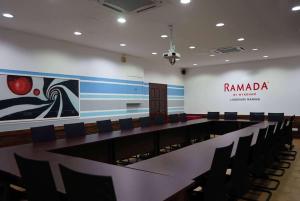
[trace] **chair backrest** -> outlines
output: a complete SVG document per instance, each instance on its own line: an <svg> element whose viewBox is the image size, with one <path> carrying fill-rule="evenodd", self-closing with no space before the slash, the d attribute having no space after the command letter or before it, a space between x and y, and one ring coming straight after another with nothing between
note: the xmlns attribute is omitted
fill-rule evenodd
<svg viewBox="0 0 300 201"><path fill-rule="evenodd" d="M261 128L259 131L256 142L254 146L254 148L252 154L252 159L253 161L257 159L257 157L259 157L263 152L264 147L265 143L265 141L267 133L267 128Z"/></svg>
<svg viewBox="0 0 300 201"><path fill-rule="evenodd" d="M159 116L155 116L153 119L154 124L156 125L160 125L165 124L165 119L163 115L157 115Z"/></svg>
<svg viewBox="0 0 300 201"><path fill-rule="evenodd" d="M38 161L24 158L20 156L15 154L15 158L20 171L21 177L22 177L22 181L26 189L28 195L29 201L59 201L59 194L56 189L55 183L53 178L49 162L45 161Z"/></svg>
<svg viewBox="0 0 300 201"><path fill-rule="evenodd" d="M134 128L133 123L133 122L132 118L128 118L124 119L119 119L120 129L123 130L127 130L132 129Z"/></svg>
<svg viewBox="0 0 300 201"><path fill-rule="evenodd" d="M142 128L147 127L151 126L151 121L150 117L141 117L139 118L140 126L140 127L144 127Z"/></svg>
<svg viewBox="0 0 300 201"><path fill-rule="evenodd" d="M179 114L179 120L182 122L186 122L187 121L187 117L186 113L183 113Z"/></svg>
<svg viewBox="0 0 300 201"><path fill-rule="evenodd" d="M89 201L93 200L110 201L117 201L114 189L113 184L112 178L107 176L98 176L81 173L75 171L60 165L60 169L62 176L68 200L73 201L82 201L86 200Z"/></svg>
<svg viewBox="0 0 300 201"><path fill-rule="evenodd" d="M277 125L269 125L268 128L265 141L263 149L264 149L265 159L266 161L266 158L269 158L268 154L270 154L270 150L271 150L273 144L272 144L274 139L274 135L275 127L276 129Z"/></svg>
<svg viewBox="0 0 300 201"><path fill-rule="evenodd" d="M265 116L264 112L250 112L250 116L249 120L252 121L264 121L265 120Z"/></svg>
<svg viewBox="0 0 300 201"><path fill-rule="evenodd" d="M237 120L237 114L239 113L235 112L225 112L224 115L224 119L227 120Z"/></svg>
<svg viewBox="0 0 300 201"><path fill-rule="evenodd" d="M252 157L250 169L249 169L252 174L256 176L260 176L264 174L265 169L264 162L264 154L266 141L267 129L269 128L262 128L261 130L260 128L257 138L256 143L254 146L252 154Z"/></svg>
<svg viewBox="0 0 300 201"><path fill-rule="evenodd" d="M35 142L43 142L52 141L56 139L54 125L51 125L47 126L35 127L31 128L32 141Z"/></svg>
<svg viewBox="0 0 300 201"><path fill-rule="evenodd" d="M249 189L250 187L250 183L248 173L248 165L250 157L249 155L250 153L250 148L253 136L253 134L244 137L240 137L239 140L237 147L236 152L234 159L232 168L231 181L231 188L229 189L229 193L237 197L241 196L246 193Z"/></svg>
<svg viewBox="0 0 300 201"><path fill-rule="evenodd" d="M169 123L175 123L179 122L179 115L177 114L170 114L168 117Z"/></svg>
<svg viewBox="0 0 300 201"><path fill-rule="evenodd" d="M98 121L96 122L97 128L99 133L112 132L113 130L112 124L111 120L101 120L103 121Z"/></svg>
<svg viewBox="0 0 300 201"><path fill-rule="evenodd" d="M226 194L225 179L226 181L226 171L228 167L233 146L233 142L231 145L225 147L219 148L216 149L215 152L211 167L205 188L204 195L204 201L216 201L225 200Z"/></svg>
<svg viewBox="0 0 300 201"><path fill-rule="evenodd" d="M220 117L219 112L208 112L207 115L207 119L219 119Z"/></svg>
<svg viewBox="0 0 300 201"><path fill-rule="evenodd" d="M65 137L68 138L77 137L86 135L86 132L84 123L83 122L81 123L65 124L64 127Z"/></svg>
<svg viewBox="0 0 300 201"><path fill-rule="evenodd" d="M284 120L284 113L268 113L268 121L281 122Z"/></svg>

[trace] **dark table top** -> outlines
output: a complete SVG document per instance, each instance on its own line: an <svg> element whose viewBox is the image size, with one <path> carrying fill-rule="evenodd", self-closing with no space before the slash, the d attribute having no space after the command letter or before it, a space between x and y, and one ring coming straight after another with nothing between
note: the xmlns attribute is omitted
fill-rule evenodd
<svg viewBox="0 0 300 201"><path fill-rule="evenodd" d="M146 128L137 128L126 131L116 131L108 133L97 134L93 134L82 137L70 139L62 139L51 142L43 143L33 143L3 148L0 149L0 172L17 177L20 176L13 154L16 153L28 158L39 160L46 160L50 162L53 172L57 188L60 192L64 192L64 189L58 168L58 163L62 164L72 169L90 174L112 176L118 200L123 201L161 201L166 199L192 184L193 175L200 174L208 170L210 166L214 150L218 146L230 144L233 140L237 140L236 136L242 136L258 131L259 126L252 126L245 129L239 130L211 140L186 147L186 148L153 158L136 164L127 168L84 159L49 152L47 151L63 148L117 139L131 136L157 132L158 131L211 122L205 118L199 120L193 120L182 123L168 124ZM131 168L136 168L142 170L135 170ZM238 120L242 122L248 120ZM262 124L266 125L268 123L260 123ZM172 177L166 175L172 175Z"/></svg>
<svg viewBox="0 0 300 201"><path fill-rule="evenodd" d="M178 150L143 161L127 166L131 168L136 169L162 174L185 179L193 179L205 173L210 169L214 154L216 148L225 146L229 145L234 141L234 148L233 146L232 156L234 156L236 151L238 141L240 137L251 135L252 133L254 134L252 142L252 146L256 143L257 137L258 132L260 128L264 128L273 123L269 122L261 122L261 123L253 125L249 127L239 130L205 141L188 146Z"/></svg>
<svg viewBox="0 0 300 201"><path fill-rule="evenodd" d="M39 160L46 160L50 162L51 167L58 191L65 192L64 187L59 170L58 165L59 163L76 171L83 172L88 174L97 175L112 176L115 190L118 201L161 201L171 197L176 193L190 186L194 181L169 177L163 175L134 170L127 168L79 158L46 152L34 153L27 152L22 154L22 156ZM19 171L15 164L11 163L9 168L11 173L15 175L19 175Z"/></svg>
<svg viewBox="0 0 300 201"><path fill-rule="evenodd" d="M54 141L42 143L31 143L20 145L3 148L0 149L0 152L5 151L9 149L17 150L24 149L28 149L36 151L34 152L42 151L46 151L75 146L92 143L117 139L123 138L136 135L141 135L149 133L153 133L159 131L171 129L199 124L211 122L211 120L203 119L193 120L187 122L171 123L143 128L140 127L129 130L119 131L121 130L111 132L103 133L97 133L75 138L67 139L59 139ZM1 171L1 165L0 168Z"/></svg>

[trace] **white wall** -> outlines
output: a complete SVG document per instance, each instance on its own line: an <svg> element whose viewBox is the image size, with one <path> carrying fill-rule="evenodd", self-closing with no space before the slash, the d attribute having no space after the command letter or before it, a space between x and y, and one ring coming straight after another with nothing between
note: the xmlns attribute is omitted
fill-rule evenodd
<svg viewBox="0 0 300 201"><path fill-rule="evenodd" d="M0 28L0 74L2 69L30 71L31 72L49 73L71 75L87 76L105 78L110 78L128 80L135 80L139 81L160 83L172 85L183 85L183 78L179 69L175 69L168 65L162 65L158 63L154 63L144 59L131 56L127 56L127 63L121 63L121 54L83 46L67 42L7 29ZM33 126L53 124L60 125L64 123L80 121L91 122L101 119L101 117L86 119L56 120L45 120L32 122L32 121L14 123L0 122L0 132L10 130L26 129ZM97 104L107 104L108 102L124 110L128 109L124 100L103 100ZM183 109L183 101L170 100L170 106L179 106ZM145 99L139 108L148 107L148 100ZM117 119L121 117L116 116L110 117L106 115L105 119ZM111 108L104 108L109 110Z"/></svg>
<svg viewBox="0 0 300 201"><path fill-rule="evenodd" d="M1 64L0 69L26 70L30 71L79 75L98 77L104 77L122 79L134 79L134 77L139 77L143 78L145 82L154 82L179 85L184 84L179 69L175 69L167 65L163 66L159 64L150 62L144 59L128 56L128 62L124 64L120 62L121 54L106 51L79 45L63 41L55 40L47 38L6 29L0 28L0 56Z"/></svg>
<svg viewBox="0 0 300 201"><path fill-rule="evenodd" d="M229 112L236 111L240 114L249 114L249 112L258 112L263 111L267 113L270 112L283 112L288 115L297 114L295 115L300 115L300 57L287 58L279 59L241 63L216 66L210 66L189 70L185 78L184 84L185 86L185 113L206 113L209 111ZM240 84L243 83L264 82L264 81L268 83L269 90L257 91L252 91L257 93L255 97L261 99L258 101L231 101L234 92L224 92L224 83ZM249 90L245 93L252 93Z"/></svg>

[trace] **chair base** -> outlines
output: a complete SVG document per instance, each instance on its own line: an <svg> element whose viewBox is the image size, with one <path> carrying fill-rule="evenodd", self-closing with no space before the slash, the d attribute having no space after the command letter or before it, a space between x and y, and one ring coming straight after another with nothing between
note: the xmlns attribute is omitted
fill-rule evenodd
<svg viewBox="0 0 300 201"><path fill-rule="evenodd" d="M267 170L274 170L274 172L265 172L265 174L271 176L275 176L280 177L284 175L285 171L285 169L280 168L276 168L268 167ZM276 173L276 171L281 171L281 173Z"/></svg>
<svg viewBox="0 0 300 201"><path fill-rule="evenodd" d="M254 182L253 180L252 185L255 188L263 190L277 190L280 184L280 181L276 179L273 179L269 178L266 174L265 177L254 177L254 181L256 179L266 180L267 181L274 182L275 184L275 186L273 187L271 187L263 185L253 184Z"/></svg>

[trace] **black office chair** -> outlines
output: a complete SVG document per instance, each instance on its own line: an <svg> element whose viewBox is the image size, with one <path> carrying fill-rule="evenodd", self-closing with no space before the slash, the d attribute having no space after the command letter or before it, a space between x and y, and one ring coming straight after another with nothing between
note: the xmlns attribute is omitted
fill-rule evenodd
<svg viewBox="0 0 300 201"><path fill-rule="evenodd" d="M82 201L86 200L90 201L94 200L109 201L117 201L113 185L112 177L105 176L87 175L89 174L80 173L60 165L60 169L62 176L66 192L67 197L69 201Z"/></svg>
<svg viewBox="0 0 300 201"><path fill-rule="evenodd" d="M35 127L31 128L32 141L35 143L39 142L43 142L52 141L56 139L54 125L48 125L50 126Z"/></svg>
<svg viewBox="0 0 300 201"><path fill-rule="evenodd" d="M250 135L245 137L240 137L238 143L236 151L234 158L230 176L229 189L229 195L233 197L233 198L237 198L241 197L246 193L247 193L251 186L250 181L248 175L248 164L250 157L250 148L253 136L253 134Z"/></svg>
<svg viewBox="0 0 300 201"><path fill-rule="evenodd" d="M133 123L133 122L132 118L127 118L125 119L119 119L120 129L123 130L129 130L134 128Z"/></svg>
<svg viewBox="0 0 300 201"><path fill-rule="evenodd" d="M256 143L253 148L250 165L249 166L249 172L252 178L253 178L252 185L253 186L258 190L268 193L269 195L273 195L272 194L269 190L275 190L279 187L280 181L276 179L269 178L267 174L265 173L266 167L264 162L267 149L266 150L267 140L266 140L268 133L267 135L268 129L271 134L273 129L274 131L274 126L269 129L267 128L260 129L257 138ZM271 182L275 184L272 188L268 185L263 184L265 183L269 183ZM257 179L261 181L267 181L265 182L261 182L259 183L255 182Z"/></svg>
<svg viewBox="0 0 300 201"><path fill-rule="evenodd" d="M186 113L183 113L179 114L179 120L182 122L186 122L187 121L187 117Z"/></svg>
<svg viewBox="0 0 300 201"><path fill-rule="evenodd" d="M289 118L288 121L287 125L285 125L285 127L283 135L281 140L283 141L283 146L285 147L282 147L280 155L285 156L284 160L290 160L294 161L296 159L297 151L293 150L294 147L293 142L293 131L292 131L294 119L295 119L295 115Z"/></svg>
<svg viewBox="0 0 300 201"><path fill-rule="evenodd" d="M224 115L224 120L237 120L237 112L225 112Z"/></svg>
<svg viewBox="0 0 300 201"><path fill-rule="evenodd" d="M22 181L26 189L29 201L60 201L59 194L57 191L50 167L49 162L45 161L38 161L24 158L16 154L15 153L15 158L20 171L21 177L22 177Z"/></svg>
<svg viewBox="0 0 300 201"><path fill-rule="evenodd" d="M65 136L66 138L70 138L84 136L86 135L86 132L84 123L76 123L72 124L65 124L64 126Z"/></svg>
<svg viewBox="0 0 300 201"><path fill-rule="evenodd" d="M282 122L284 119L284 113L268 113L268 121L278 122Z"/></svg>
<svg viewBox="0 0 300 201"><path fill-rule="evenodd" d="M113 130L112 124L111 120L103 120L101 121L97 121L96 124L97 128L99 133L112 132Z"/></svg>
<svg viewBox="0 0 300 201"><path fill-rule="evenodd" d="M226 200L227 193L226 184L226 171L230 162L230 158L233 146L233 142L231 145L225 147L219 148L216 149L215 152L210 171L208 173L207 178L205 178L204 184L202 190L202 192L195 192L194 190L192 197L192 201L200 200L207 201L219 201Z"/></svg>
<svg viewBox="0 0 300 201"><path fill-rule="evenodd" d="M150 117L141 117L139 118L140 126L141 127L143 128L151 126L151 121Z"/></svg>
<svg viewBox="0 0 300 201"><path fill-rule="evenodd" d="M157 115L159 116L155 116L153 120L153 121L155 125L160 125L165 124L165 119L163 115Z"/></svg>
<svg viewBox="0 0 300 201"><path fill-rule="evenodd" d="M8 201L10 200L9 193L9 184L2 182L0 182L0 200L3 201Z"/></svg>
<svg viewBox="0 0 300 201"><path fill-rule="evenodd" d="M265 116L264 112L250 112L250 115L249 120L252 121L264 121L265 120Z"/></svg>
<svg viewBox="0 0 300 201"><path fill-rule="evenodd" d="M219 112L208 112L207 115L207 119L219 119L220 117L220 116Z"/></svg>
<svg viewBox="0 0 300 201"><path fill-rule="evenodd" d="M179 115L177 114L172 114L168 116L169 123L178 123L179 121Z"/></svg>

